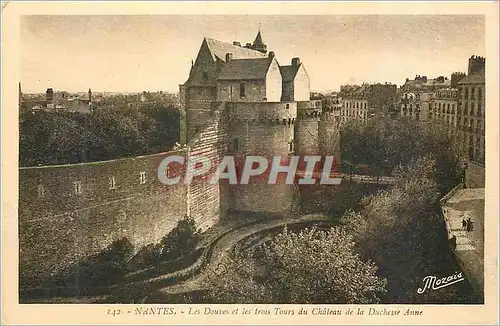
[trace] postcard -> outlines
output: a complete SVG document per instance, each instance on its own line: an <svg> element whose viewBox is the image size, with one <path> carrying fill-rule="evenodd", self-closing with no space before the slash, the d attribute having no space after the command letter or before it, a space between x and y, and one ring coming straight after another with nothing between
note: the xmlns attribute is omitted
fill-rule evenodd
<svg viewBox="0 0 500 326"><path fill-rule="evenodd" d="M64 2L4 2L2 8L2 322L7 325L64 324L141 324L156 325L289 324L498 324L498 2Z"/></svg>

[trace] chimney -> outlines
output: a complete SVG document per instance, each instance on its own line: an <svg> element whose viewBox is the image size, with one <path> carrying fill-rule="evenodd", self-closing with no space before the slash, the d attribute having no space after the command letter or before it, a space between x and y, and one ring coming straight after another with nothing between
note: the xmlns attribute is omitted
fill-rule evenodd
<svg viewBox="0 0 500 326"><path fill-rule="evenodd" d="M233 59L233 54L231 53L226 53L226 60L224 61L229 62Z"/></svg>
<svg viewBox="0 0 500 326"><path fill-rule="evenodd" d="M270 51L268 54L269 59L270 58L274 58L275 56L275 55L274 51Z"/></svg>
<svg viewBox="0 0 500 326"><path fill-rule="evenodd" d="M241 43L236 41L233 41L233 45L237 46L241 46Z"/></svg>
<svg viewBox="0 0 500 326"><path fill-rule="evenodd" d="M245 47L247 48L251 48L252 47L252 43L246 43Z"/></svg>
<svg viewBox="0 0 500 326"><path fill-rule="evenodd" d="M296 57L297 58L292 58L292 62L291 60L292 66L296 67L300 65L300 58Z"/></svg>

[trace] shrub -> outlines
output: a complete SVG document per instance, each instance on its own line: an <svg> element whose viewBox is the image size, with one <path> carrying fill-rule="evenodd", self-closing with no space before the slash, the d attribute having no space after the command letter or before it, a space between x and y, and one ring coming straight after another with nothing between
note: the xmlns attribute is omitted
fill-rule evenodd
<svg viewBox="0 0 500 326"><path fill-rule="evenodd" d="M177 226L173 229L165 236L164 236L160 242L160 256L162 261L172 260L193 252L200 241L200 233L197 229L194 219L186 216L178 222Z"/></svg>
<svg viewBox="0 0 500 326"><path fill-rule="evenodd" d="M111 284L119 282L128 271L128 263L132 256L134 249L132 244L126 237L113 242L105 250L98 254L92 256L79 262L74 268L73 275L77 284L84 289Z"/></svg>

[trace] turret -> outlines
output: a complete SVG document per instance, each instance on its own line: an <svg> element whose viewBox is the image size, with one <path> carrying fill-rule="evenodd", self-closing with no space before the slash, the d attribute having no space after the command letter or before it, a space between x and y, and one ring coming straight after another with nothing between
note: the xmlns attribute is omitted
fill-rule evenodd
<svg viewBox="0 0 500 326"><path fill-rule="evenodd" d="M468 75L475 74L473 73L478 73L484 71L485 67L485 58L480 56L476 56L474 55L469 58L468 71Z"/></svg>
<svg viewBox="0 0 500 326"><path fill-rule="evenodd" d="M462 72L453 72L451 76L451 87L453 88L457 88L458 82L465 77L466 77L466 74Z"/></svg>
<svg viewBox="0 0 500 326"><path fill-rule="evenodd" d="M252 45L252 47L253 49L263 53L266 53L267 51L267 45L263 43L262 37L260 31L260 29Z"/></svg>

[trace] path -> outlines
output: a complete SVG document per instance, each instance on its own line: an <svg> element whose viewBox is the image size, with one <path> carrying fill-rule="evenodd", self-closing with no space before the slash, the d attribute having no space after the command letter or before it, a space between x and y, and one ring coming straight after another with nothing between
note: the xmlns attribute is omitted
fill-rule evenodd
<svg viewBox="0 0 500 326"><path fill-rule="evenodd" d="M457 237L457 245L455 250L455 254L462 267L464 272L469 276L470 280L477 289L482 289L484 285L484 189L459 189L449 197L442 205L449 239L454 235ZM470 217L474 224L473 232L462 229L462 220Z"/></svg>
<svg viewBox="0 0 500 326"><path fill-rule="evenodd" d="M192 291L202 289L208 276L213 273L219 274L224 272L224 267L221 263L231 248L232 248L240 241L249 236L258 232L287 224L292 224L313 221L326 221L328 220L317 215L305 215L297 218L287 218L264 221L237 229L233 232L229 233L220 239L215 246L208 263L199 274L183 282L162 288L159 291L165 294L178 294Z"/></svg>

